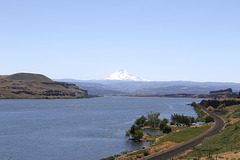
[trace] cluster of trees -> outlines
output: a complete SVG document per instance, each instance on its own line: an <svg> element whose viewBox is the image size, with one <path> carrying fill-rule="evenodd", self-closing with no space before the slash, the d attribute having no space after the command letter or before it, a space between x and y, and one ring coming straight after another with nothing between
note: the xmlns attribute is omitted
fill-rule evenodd
<svg viewBox="0 0 240 160"><path fill-rule="evenodd" d="M191 124L196 122L196 121L194 117L186 116L179 114L174 114L172 115L171 116L171 125L175 125L184 124L188 126L193 125Z"/></svg>
<svg viewBox="0 0 240 160"><path fill-rule="evenodd" d="M197 122L199 118L195 119L194 117L189 116L185 116L182 114L183 115L178 114L175 114L171 115L171 123L169 124L174 125L184 124L188 126L192 125L192 123L196 123ZM205 123L214 122L214 118L211 116L207 116L209 115L204 114L204 116L203 120Z"/></svg>
<svg viewBox="0 0 240 160"><path fill-rule="evenodd" d="M150 112L146 117L143 115L139 118L135 120L134 124L131 126L130 130L126 131L126 136L132 136L134 140L139 140L142 138L143 134L141 128L145 126L150 126L155 129L158 128L164 132L162 133L169 133L172 131L171 127L168 126L169 120L165 118L162 120L159 119L160 114L159 112L155 113ZM188 126L192 125L192 123L196 123L197 121L194 117L188 116L186 116L182 114L172 114L171 117L171 125L179 125L184 124ZM194 101L191 105L196 109L198 109L201 111L197 112L199 117L198 116L198 120L200 116L204 116L204 117L206 123L215 121L214 120L214 118L210 116L207 116L197 105ZM202 115L203 113L205 114L203 115Z"/></svg>
<svg viewBox="0 0 240 160"><path fill-rule="evenodd" d="M214 118L213 117L208 115L203 111L201 109L194 101L193 103L192 101L191 106L193 106L196 113L197 113L198 117L195 121L198 122L206 122L204 123L214 122ZM218 110L223 112L225 107L226 107L226 104L223 104L217 107Z"/></svg>
<svg viewBox="0 0 240 160"><path fill-rule="evenodd" d="M171 132L171 127L170 127L166 125L169 123L169 120L165 118L162 120L159 119L160 114L159 112L155 113L149 112L151 113L148 113L147 117L143 116L143 115L138 119L135 121L134 125L141 127L148 126L152 126L150 127L155 128L159 127L163 132L163 133L167 133Z"/></svg>
<svg viewBox="0 0 240 160"><path fill-rule="evenodd" d="M135 121L134 125L141 127L147 126L151 126L153 128L157 127L159 125L160 121L159 117L160 115L160 113L159 112L155 113L150 112L150 114L149 112L146 118L144 115L143 115Z"/></svg>
<svg viewBox="0 0 240 160"><path fill-rule="evenodd" d="M130 130L126 131L126 136L130 136L131 135L134 139L135 140L140 140L142 138L143 134L141 127L147 126L151 126L153 128L158 128L158 127L164 132L162 133L167 133L171 132L172 128L166 125L169 123L169 120L165 118L162 120L159 119L160 114L159 112L155 113L149 112L146 118L143 114L140 118L136 119L135 123L131 126Z"/></svg>

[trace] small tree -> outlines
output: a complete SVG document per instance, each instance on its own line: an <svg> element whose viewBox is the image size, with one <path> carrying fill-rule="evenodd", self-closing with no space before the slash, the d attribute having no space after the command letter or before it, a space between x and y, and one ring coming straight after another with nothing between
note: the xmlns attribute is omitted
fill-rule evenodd
<svg viewBox="0 0 240 160"><path fill-rule="evenodd" d="M143 115L135 121L135 123L136 125L141 127L145 125L146 123L147 118Z"/></svg>
<svg viewBox="0 0 240 160"><path fill-rule="evenodd" d="M190 118L186 117L184 120L184 125L185 123L188 127L189 126L191 125L191 121Z"/></svg>
<svg viewBox="0 0 240 160"><path fill-rule="evenodd" d="M168 126L165 126L163 129L163 133L170 133L172 130L172 128Z"/></svg>
<svg viewBox="0 0 240 160"><path fill-rule="evenodd" d="M160 122L160 127L159 125L161 131L162 130L163 130L166 125L168 124L169 120L165 118Z"/></svg>
<svg viewBox="0 0 240 160"><path fill-rule="evenodd" d="M139 126L136 126L135 124L133 125L132 125L129 131L125 131L126 135L125 133L125 136L130 136L130 135L135 139L133 140L138 140L138 141L142 138L143 134L143 133Z"/></svg>
<svg viewBox="0 0 240 160"><path fill-rule="evenodd" d="M160 115L160 113L159 112L155 113L149 112L151 113L148 113L147 117L147 121L149 125L152 125L150 126L155 127L159 125L160 121L160 119L158 118Z"/></svg>
<svg viewBox="0 0 240 160"><path fill-rule="evenodd" d="M194 123L196 123L196 121L194 117L190 117L191 124Z"/></svg>
<svg viewBox="0 0 240 160"><path fill-rule="evenodd" d="M192 102L191 105L192 107L196 107L197 106L196 102Z"/></svg>
<svg viewBox="0 0 240 160"><path fill-rule="evenodd" d="M134 135L133 136L134 140L138 140L139 141L143 136L143 131L139 129L137 130L136 130Z"/></svg>
<svg viewBox="0 0 240 160"><path fill-rule="evenodd" d="M132 125L129 131L130 134L133 135L135 134L136 130L139 130L141 128L139 126L133 125Z"/></svg>
<svg viewBox="0 0 240 160"><path fill-rule="evenodd" d="M169 122L169 120L165 118L161 121L165 124L168 124Z"/></svg>
<svg viewBox="0 0 240 160"><path fill-rule="evenodd" d="M130 133L127 129L125 132L125 136L129 137L130 135Z"/></svg>
<svg viewBox="0 0 240 160"><path fill-rule="evenodd" d="M211 116L207 116L205 120L205 123L214 122L214 118Z"/></svg>

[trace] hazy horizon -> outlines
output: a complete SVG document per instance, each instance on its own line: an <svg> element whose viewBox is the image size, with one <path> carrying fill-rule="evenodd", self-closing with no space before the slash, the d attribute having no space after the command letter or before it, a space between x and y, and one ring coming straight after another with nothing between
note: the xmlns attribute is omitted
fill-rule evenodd
<svg viewBox="0 0 240 160"><path fill-rule="evenodd" d="M228 81L230 82L222 81L224 82L216 81L198 81L182 80L172 80L166 81L158 80L154 80L146 79L149 80L144 82L176 82L174 81L179 82L192 82L207 83L215 83L213 82L220 83L240 83L240 82L232 82ZM52 78L52 79L57 80L72 80L87 81L101 81L106 80L110 81L108 79L104 79L108 76L104 76L106 77L102 77L97 79L80 79L70 78L72 77L68 78L60 78L56 79ZM115 81L122 81L120 80L112 80ZM122 80L125 81L129 81L127 80ZM143 77L139 77L137 78L141 78ZM134 74L131 75L135 76Z"/></svg>
<svg viewBox="0 0 240 160"><path fill-rule="evenodd" d="M199 81L183 80L164 80L166 81L160 80L154 80L146 79L149 80L144 82L189 82L210 83L240 83L240 82L222 81ZM110 80L104 79L108 76L101 77L97 79L80 79L68 77L59 78L55 78L49 77L46 75L44 76L46 76L51 79L54 80L69 80L86 81L112 81ZM40 74L45 75L41 73L33 72L17 72L20 73L27 73L36 74ZM132 81L130 80L111 80L114 81ZM6 76L14 74L18 74L16 73L11 73L13 74L0 75L1 76ZM143 77L139 77L137 78L141 78ZM134 74L131 75L135 76Z"/></svg>
<svg viewBox="0 0 240 160"><path fill-rule="evenodd" d="M21 72L30 73L38 73L43 74L53 79L64 79L69 78L83 80L101 79L123 68L135 76L154 81L184 81L207 82L231 82L240 83L240 76L237 72L240 56L240 16L240 1L236 0L229 1L217 0L209 1L205 0L199 1L181 0L164 1L154 0L150 1L138 0L129 1L125 0L118 1L105 0L99 1L95 0L85 1L72 0L68 1L51 0L33 1L28 0L22 1L3 1L0 6L0 15L1 23L0 28L1 40L0 38L1 68L0 75L7 75Z"/></svg>

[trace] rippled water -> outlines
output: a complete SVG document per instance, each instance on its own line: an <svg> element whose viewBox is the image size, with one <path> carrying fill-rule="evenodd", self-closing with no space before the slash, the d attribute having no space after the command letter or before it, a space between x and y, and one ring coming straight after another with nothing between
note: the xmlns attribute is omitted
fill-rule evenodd
<svg viewBox="0 0 240 160"><path fill-rule="evenodd" d="M191 106L185 105L194 101L199 103L201 99L179 98L159 98L117 97L105 97L101 98L82 99L72 100L0 100L0 160L8 160L11 156L11 160L93 160L107 157L121 152L125 150L133 150L149 144L145 142L135 142L129 141L125 136L125 130L128 130L133 123L135 119L150 112L160 112L160 118L170 118L171 114L178 113L196 117L197 116Z"/></svg>

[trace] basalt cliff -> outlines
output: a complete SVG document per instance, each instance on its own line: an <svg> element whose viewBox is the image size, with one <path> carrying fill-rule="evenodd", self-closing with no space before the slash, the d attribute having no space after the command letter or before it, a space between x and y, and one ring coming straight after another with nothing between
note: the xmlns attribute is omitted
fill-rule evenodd
<svg viewBox="0 0 240 160"><path fill-rule="evenodd" d="M53 81L49 78L45 76L40 74L24 73L18 73L16 74L4 76L0 76L0 99L47 99L68 98L80 98L89 97L89 96L86 90L83 90L78 87L74 84L69 84L69 83Z"/></svg>

